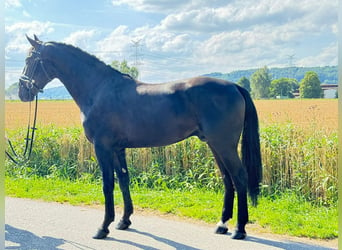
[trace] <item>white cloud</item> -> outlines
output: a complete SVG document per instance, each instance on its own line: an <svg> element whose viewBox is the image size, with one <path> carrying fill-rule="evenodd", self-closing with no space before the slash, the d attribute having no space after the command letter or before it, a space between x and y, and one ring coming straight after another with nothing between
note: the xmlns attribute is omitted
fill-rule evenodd
<svg viewBox="0 0 342 250"><path fill-rule="evenodd" d="M337 60L338 48L337 42L333 42L335 43L330 44L326 47L321 49L316 55L311 55L299 60L297 65L304 66L325 66L330 65L330 66L338 64Z"/></svg>
<svg viewBox="0 0 342 250"><path fill-rule="evenodd" d="M97 42L96 47L99 52L97 54L100 58L108 63L109 63L114 60L119 60L128 59L123 57L122 58L122 53L129 51L131 44L132 46L132 41L134 38L130 33L130 31L127 26L121 25L111 32L108 36L104 37L101 41Z"/></svg>
<svg viewBox="0 0 342 250"><path fill-rule="evenodd" d="M210 1L206 0L172 0L174 1L166 0L113 0L112 3L115 6L126 5L138 11L148 12L161 13L171 13L177 11L185 11L194 8L209 6L213 7L223 5L221 4L227 2L223 0L214 0Z"/></svg>
<svg viewBox="0 0 342 250"><path fill-rule="evenodd" d="M90 41L93 37L96 31L94 30L80 30L70 34L70 35L63 40L63 42L77 46L85 50L88 50L92 48Z"/></svg>
<svg viewBox="0 0 342 250"><path fill-rule="evenodd" d="M28 18L32 17L31 16L27 11L23 10L22 12L23 16L27 17Z"/></svg>
<svg viewBox="0 0 342 250"><path fill-rule="evenodd" d="M32 36L34 34L38 36L45 34L48 34L54 31L53 25L49 22L42 22L35 21L31 22L18 22L11 25L5 26L6 39L7 41L5 49L7 57L9 53L26 53L29 47L28 41L26 39L25 34Z"/></svg>
<svg viewBox="0 0 342 250"><path fill-rule="evenodd" d="M113 1L113 4L120 5L125 4L138 11L151 11L165 14L165 18L155 27L145 26L131 30L126 26L119 32L118 28L107 39L106 46L115 49L129 51L130 40L138 38L144 46L142 53L146 55L141 70L144 77L151 78L155 77L159 79L163 76L171 76L173 71L175 76L187 76L191 73L195 75L216 71L228 72L237 69L261 67L265 65L279 67L288 65L288 55L296 54L302 56L306 55L301 51L307 42L313 39L323 44L322 34L336 35L337 12L335 11L337 3L329 0L314 2L307 0L300 1L294 0L263 0L256 2L251 0L243 1L190 1L160 1L142 0L138 1L128 0ZM325 62L330 63L338 60L329 46L318 56ZM308 57L305 63L314 66L318 61Z"/></svg>
<svg viewBox="0 0 342 250"><path fill-rule="evenodd" d="M139 41L140 48L146 52L150 52L157 53L163 57L172 55L187 54L191 52L196 41L193 41L189 35L170 32L162 29L158 26L153 27L145 26L132 30L131 30L126 26L119 26L106 37L97 43L97 50L101 52L100 57L107 61L112 58L113 51L118 53L116 54L124 54L127 56L123 59L133 59L135 51L135 47L133 45L133 41ZM110 53L105 53L107 51Z"/></svg>
<svg viewBox="0 0 342 250"><path fill-rule="evenodd" d="M7 66L6 70L5 79L5 83L6 87L7 87L16 82L18 82L19 77L21 72L16 69L8 68Z"/></svg>
<svg viewBox="0 0 342 250"><path fill-rule="evenodd" d="M224 32L214 35L202 43L201 44L194 53L197 62L203 65L208 65L208 72L213 71L218 71L227 72L234 69L238 64L240 68L256 67L263 66L265 63L266 58L270 60L270 41L268 41L262 33L257 33L250 31L245 32L237 31L231 32Z"/></svg>
<svg viewBox="0 0 342 250"><path fill-rule="evenodd" d="M295 25L300 24L300 28L305 29L302 31L315 31L323 29L326 25L330 25L337 20L336 2L327 0L313 2L309 0L304 0L299 4L297 0L278 0L274 1L266 0L261 0L256 5L255 1L238 1L223 5L215 8L207 5L197 7L190 10L185 9L178 12L171 13L161 22L165 29L169 29L177 31L200 32L218 32L230 30L249 29L254 26L267 25L273 25L278 26L291 24Z"/></svg>
<svg viewBox="0 0 342 250"><path fill-rule="evenodd" d="M185 34L181 34L175 36L171 39L165 42L162 48L163 48L164 51L176 51L180 52L184 51L185 48L186 50L186 44L190 42L189 39L189 35Z"/></svg>
<svg viewBox="0 0 342 250"><path fill-rule="evenodd" d="M5 0L5 8L17 8L22 6L20 0Z"/></svg>
<svg viewBox="0 0 342 250"><path fill-rule="evenodd" d="M185 33L171 32L162 28L161 26L149 27L150 26L146 26L137 29L132 32L132 36L140 38L146 49L153 52L164 53L179 54L183 54L189 52L192 48L196 42L191 35Z"/></svg>
<svg viewBox="0 0 342 250"><path fill-rule="evenodd" d="M54 30L53 25L49 22L42 22L34 21L32 22L17 22L13 24L5 26L5 33L6 43L5 47L6 69L5 80L6 86L15 82L18 81L20 75L23 67L25 56L30 46L25 36L25 33L31 37L35 34L39 37L46 34L52 33Z"/></svg>

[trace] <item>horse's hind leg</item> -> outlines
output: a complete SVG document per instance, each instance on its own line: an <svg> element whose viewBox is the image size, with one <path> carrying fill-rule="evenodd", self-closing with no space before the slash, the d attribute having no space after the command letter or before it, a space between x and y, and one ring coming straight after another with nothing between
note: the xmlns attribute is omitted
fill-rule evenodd
<svg viewBox="0 0 342 250"><path fill-rule="evenodd" d="M211 146L211 151L212 151L218 166L221 172L223 181L224 183L225 190L224 195L224 200L222 213L221 220L217 225L218 226L215 232L215 233L219 234L223 234L227 233L228 229L227 224L228 220L232 218L233 214L234 193L235 195L233 184L229 174L221 159L212 147Z"/></svg>
<svg viewBox="0 0 342 250"><path fill-rule="evenodd" d="M218 164L220 168L224 178L225 189L224 208L222 214L222 222L225 223L232 215L232 211L234 195L229 193L235 189L237 193L238 203L238 220L235 232L232 236L233 239L244 239L246 236L245 226L248 221L247 194L247 174L246 170L243 166L237 152L237 146L223 146L219 144L210 144L210 141L209 144L213 151Z"/></svg>
<svg viewBox="0 0 342 250"><path fill-rule="evenodd" d="M127 229L131 224L130 217L133 212L133 206L129 188L129 176L125 155L125 149L123 149L116 152L117 157L119 164L115 164L115 170L118 178L121 191L123 196L124 204L124 213L122 218L118 224L117 223L116 229L123 230Z"/></svg>

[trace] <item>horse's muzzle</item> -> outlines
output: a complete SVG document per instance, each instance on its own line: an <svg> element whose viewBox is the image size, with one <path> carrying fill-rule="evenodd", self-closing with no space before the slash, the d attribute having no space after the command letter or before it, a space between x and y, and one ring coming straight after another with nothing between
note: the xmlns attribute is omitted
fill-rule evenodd
<svg viewBox="0 0 342 250"><path fill-rule="evenodd" d="M29 102L34 100L36 94L35 91L31 88L27 88L25 83L20 79L19 82L19 90L18 95L21 101L25 102Z"/></svg>

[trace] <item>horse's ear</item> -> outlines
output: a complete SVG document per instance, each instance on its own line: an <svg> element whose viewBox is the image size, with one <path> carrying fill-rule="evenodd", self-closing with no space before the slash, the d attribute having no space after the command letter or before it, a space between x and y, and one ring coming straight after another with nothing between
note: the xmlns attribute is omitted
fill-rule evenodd
<svg viewBox="0 0 342 250"><path fill-rule="evenodd" d="M37 41L37 37L34 35L35 40L34 40L31 38L27 36L27 33L26 36L27 39L34 48L36 48L40 46L41 44L41 43L38 39Z"/></svg>
<svg viewBox="0 0 342 250"><path fill-rule="evenodd" d="M34 37L35 41L40 42L41 44L41 42L38 37L34 34Z"/></svg>

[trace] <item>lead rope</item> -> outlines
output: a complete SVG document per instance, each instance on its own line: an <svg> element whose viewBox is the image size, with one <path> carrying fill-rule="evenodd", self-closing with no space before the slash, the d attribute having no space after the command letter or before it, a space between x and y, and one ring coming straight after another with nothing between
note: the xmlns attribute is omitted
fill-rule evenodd
<svg viewBox="0 0 342 250"><path fill-rule="evenodd" d="M7 141L10 147L12 154L12 156L6 149L5 152L6 154L11 161L18 165L27 162L30 158L32 152L35 133L36 129L37 130L36 126L36 122L38 106L38 93L35 98L35 107L33 121L32 128L31 125L31 103L30 101L29 108L29 118L27 131L25 141L26 141L25 145L25 149L23 155L19 156L16 152L10 139L6 138Z"/></svg>

